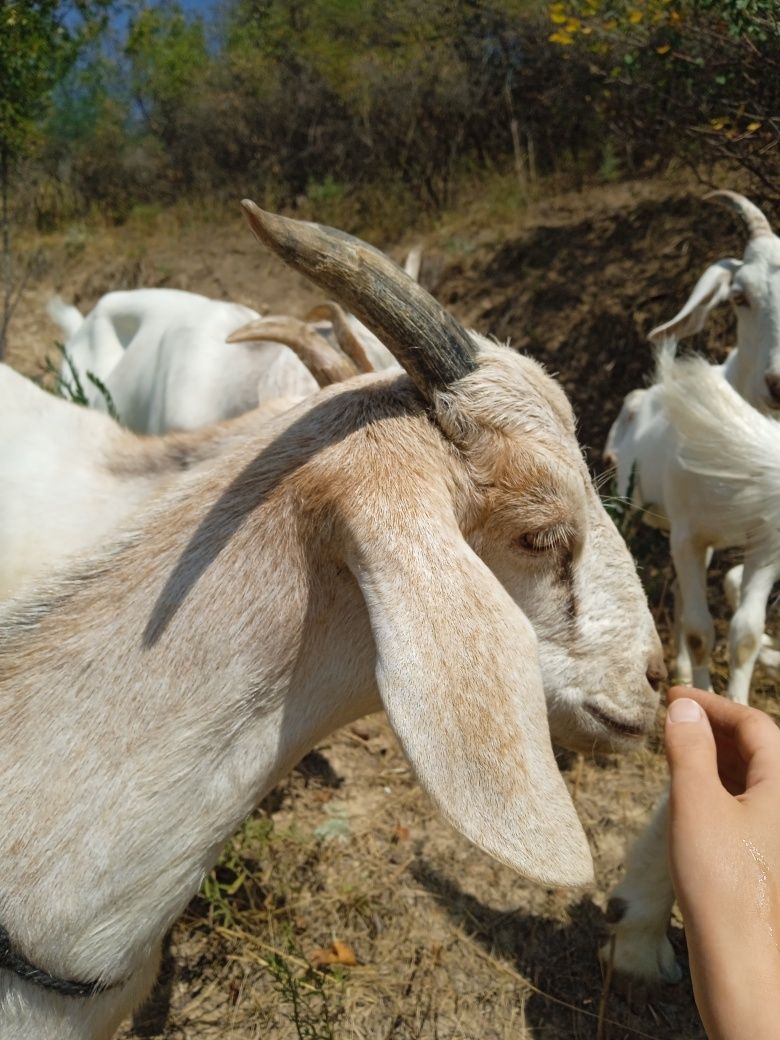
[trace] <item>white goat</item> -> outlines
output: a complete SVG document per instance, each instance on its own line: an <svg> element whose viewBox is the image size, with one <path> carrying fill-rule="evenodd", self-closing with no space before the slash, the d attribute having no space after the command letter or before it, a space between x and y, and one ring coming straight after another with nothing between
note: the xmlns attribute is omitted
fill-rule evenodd
<svg viewBox="0 0 780 1040"><path fill-rule="evenodd" d="M418 777L449 820L480 847L543 885L583 884L593 876L589 847L552 753L551 740L580 749L632 747L653 726L662 653L632 560L593 487L576 441L573 414L562 390L535 362L467 331L378 251L333 230L269 215L245 203L255 234L365 320L400 360L408 375L367 375L321 392L181 480L172 492L138 513L134 534L6 615L0 646L0 727L6 747L0 769L0 1034L4 1040L105 1040L151 987L161 939L212 867L225 840L269 788L315 743L340 725L383 706Z"/></svg>
<svg viewBox="0 0 780 1040"><path fill-rule="evenodd" d="M260 316L248 307L179 290L151 288L107 293L64 343L91 407L107 411L104 393L89 380L90 371L105 385L123 423L137 432L162 433L172 430L192 430L245 412L265 400L282 397L302 398L317 390L317 382L295 356L281 343L259 342L225 345L228 334ZM49 313L65 327L66 319L59 305L53 302ZM68 382L70 372L64 360L61 378Z"/></svg>
<svg viewBox="0 0 780 1040"><path fill-rule="evenodd" d="M671 447L686 478L681 484L690 520L689 536L702 554L706 546L747 545L742 597L730 626L731 655L739 669L750 663L756 651L756 633L763 629L766 600L774 582L780 575L780 424L751 407L704 359L695 358L674 362L667 356L661 358L658 393L676 439ZM666 933L674 895L669 875L666 846L667 800L664 796L651 821L628 853L625 877L612 894L606 916L613 926L615 968L620 974L642 978L643 982L678 981L681 975ZM702 600L693 606L706 612L703 586L697 589ZM729 688L747 701L747 684L740 689ZM609 948L603 948L602 957L609 957Z"/></svg>
<svg viewBox="0 0 780 1040"><path fill-rule="evenodd" d="M670 529L671 550L678 581L676 612L678 642L676 672L679 679L707 689L710 685L709 664L714 638L713 623L706 606L706 569L712 545L723 543L714 530L712 543L700 542L704 520L700 501L686 485L688 478L675 456L675 435L669 426L661 400L661 387L630 392L609 434L604 455L606 462L617 465L617 492L624 497L629 491L633 474L633 501L649 524ZM761 211L739 194L721 191L710 196L732 205L745 220L750 235L743 260L725 259L711 266L699 280L682 310L670 321L654 329L649 336L655 341L688 336L701 328L710 309L728 298L735 305L738 325L737 345L724 364L712 369L757 409L774 416L780 405L780 243ZM731 632L729 696L746 703L754 664L763 641L764 613L758 616L757 603L768 599L765 573L748 572L731 575L731 584L738 580L747 605L736 613ZM744 544L744 537L728 544Z"/></svg>
<svg viewBox="0 0 780 1040"><path fill-rule="evenodd" d="M197 431L153 437L133 434L99 411L81 407L48 393L4 364L0 366L0 601L21 593L26 586L62 567L67 559L102 543L125 525L142 504L169 487L187 470L231 447L243 434L245 422L242 416ZM344 358L302 323L289 319L264 319L275 336L286 338L321 387L354 374ZM257 419L276 416L295 403L279 397L255 408ZM248 424L253 431L258 422Z"/></svg>

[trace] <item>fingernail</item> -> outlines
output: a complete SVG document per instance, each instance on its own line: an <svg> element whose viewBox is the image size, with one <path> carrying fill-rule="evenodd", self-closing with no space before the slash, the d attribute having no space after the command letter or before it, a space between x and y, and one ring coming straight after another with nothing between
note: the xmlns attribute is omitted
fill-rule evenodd
<svg viewBox="0 0 780 1040"><path fill-rule="evenodd" d="M695 701L689 698L681 698L672 702L668 708L667 717L672 723L696 722L700 721L703 715L700 705Z"/></svg>

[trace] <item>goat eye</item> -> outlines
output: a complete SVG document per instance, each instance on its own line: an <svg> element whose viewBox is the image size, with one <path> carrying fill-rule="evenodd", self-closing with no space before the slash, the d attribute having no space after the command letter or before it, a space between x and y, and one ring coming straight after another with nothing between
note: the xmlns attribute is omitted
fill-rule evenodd
<svg viewBox="0 0 780 1040"><path fill-rule="evenodd" d="M749 307L749 302L745 293L738 290L734 290L731 295L732 302L737 307Z"/></svg>
<svg viewBox="0 0 780 1040"><path fill-rule="evenodd" d="M539 555L557 547L562 541L556 529L543 529L523 533L514 539L514 544L524 552Z"/></svg>

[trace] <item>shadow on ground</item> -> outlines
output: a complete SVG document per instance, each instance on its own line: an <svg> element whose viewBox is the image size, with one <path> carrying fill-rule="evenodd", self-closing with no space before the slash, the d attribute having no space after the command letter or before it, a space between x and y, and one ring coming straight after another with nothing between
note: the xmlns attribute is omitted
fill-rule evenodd
<svg viewBox="0 0 780 1040"><path fill-rule="evenodd" d="M486 952L529 981L535 989L526 1003L526 1018L535 1040L565 1035L590 1040L629 1040L642 1036L660 1040L707 1040L696 1011L688 975L680 986L668 986L646 998L644 1006L633 1011L625 998L613 992L608 995L602 1033L598 1028L599 1004L604 983L595 953L607 934L603 911L587 898L570 907L568 924L518 910L498 911L462 890L456 882L432 868L424 859L418 859L411 871L416 880L435 897L456 926L484 948ZM679 929L672 936L679 959L684 962L684 940ZM631 1003L638 1004L643 1001L634 995Z"/></svg>

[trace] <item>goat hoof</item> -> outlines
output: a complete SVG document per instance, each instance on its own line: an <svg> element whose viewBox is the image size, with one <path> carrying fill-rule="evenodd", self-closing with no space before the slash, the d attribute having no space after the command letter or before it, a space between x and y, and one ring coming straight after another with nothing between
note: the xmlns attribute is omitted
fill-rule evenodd
<svg viewBox="0 0 780 1040"><path fill-rule="evenodd" d="M611 991L619 995L634 1013L640 1013L644 1011L656 987L644 980L619 973L615 973L612 978L611 985Z"/></svg>
<svg viewBox="0 0 780 1040"><path fill-rule="evenodd" d="M650 937L645 930L618 923L613 927L613 937L598 951L603 972L607 971L611 959L612 967L612 990L624 997L632 1008L641 1010L646 1004L649 996L663 985L680 983L683 974L674 954L671 944L666 936ZM621 916L625 914L627 906L623 899L612 899L607 911L608 917L613 912L621 912ZM612 903L622 903L622 907L613 907Z"/></svg>
<svg viewBox="0 0 780 1040"><path fill-rule="evenodd" d="M678 685L691 685L693 678L693 673L691 664L689 660L678 657L673 663L670 670L670 683Z"/></svg>

